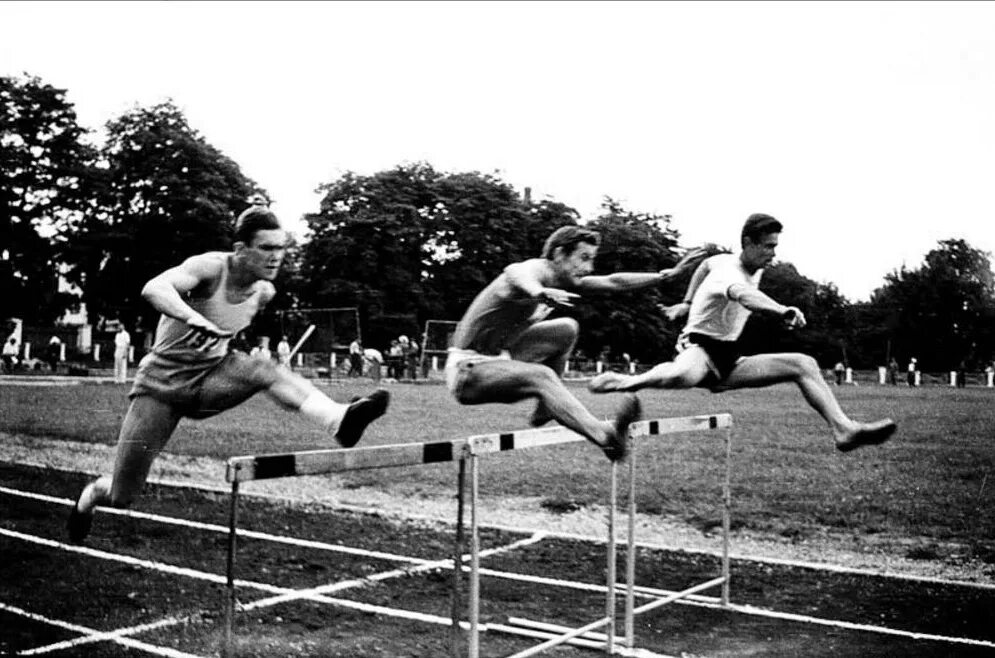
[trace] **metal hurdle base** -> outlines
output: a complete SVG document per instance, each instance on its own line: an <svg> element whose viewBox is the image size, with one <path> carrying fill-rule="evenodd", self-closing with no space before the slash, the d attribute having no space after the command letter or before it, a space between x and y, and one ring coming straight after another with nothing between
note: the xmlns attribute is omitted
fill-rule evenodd
<svg viewBox="0 0 995 658"><path fill-rule="evenodd" d="M617 582L615 517L617 504L617 462L610 465L609 526L605 616L583 627L570 630L508 658L525 658L561 644L599 642L607 654L634 655L634 616L718 585L722 586L722 603L729 606L729 533L732 418L729 414L638 421L629 426L628 547L626 561L625 647L620 647L615 639ZM634 604L635 538L635 438L673 433L726 429L726 465L723 489L723 542L722 573L720 577L636 608ZM465 440L418 444L402 444L364 448L320 450L294 453L229 458L226 479L232 484L229 527L223 656L231 657L234 617L237 604L234 573L236 561L239 485L242 481L433 463L459 460L457 539L453 558L454 582L450 649L455 658L462 638L459 601L459 574L462 569L463 483L467 459L470 467L471 516L469 606L467 652L468 658L479 658L479 566L480 557L478 508L479 454L581 441L585 438L563 427L556 427L474 436ZM603 636L591 632L603 627L607 628Z"/></svg>

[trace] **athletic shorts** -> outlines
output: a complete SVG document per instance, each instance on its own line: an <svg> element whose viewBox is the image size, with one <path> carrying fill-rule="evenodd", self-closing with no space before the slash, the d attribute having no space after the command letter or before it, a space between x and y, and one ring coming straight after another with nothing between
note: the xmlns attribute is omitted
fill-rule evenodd
<svg viewBox="0 0 995 658"><path fill-rule="evenodd" d="M232 407L275 383L277 376L275 365L234 350L223 357L194 362L182 362L152 353L147 354L139 365L129 397L148 396L172 406L188 418L207 418ZM208 399L204 392L206 383L210 384L209 390L221 393L214 399Z"/></svg>
<svg viewBox="0 0 995 658"><path fill-rule="evenodd" d="M698 346L705 351L707 358L707 364L712 376L713 380L705 383L713 387L722 383L730 374L742 357L738 349L738 344L734 341L727 341L719 340L700 333L690 333L679 338L677 345L678 352L682 352L692 345Z"/></svg>
<svg viewBox="0 0 995 658"><path fill-rule="evenodd" d="M477 364L485 362L501 360L510 360L510 356L506 351L499 355L486 355L470 350L450 347L448 351L445 367L446 384L449 390L459 402L462 397L462 391L467 379L472 376L472 368Z"/></svg>

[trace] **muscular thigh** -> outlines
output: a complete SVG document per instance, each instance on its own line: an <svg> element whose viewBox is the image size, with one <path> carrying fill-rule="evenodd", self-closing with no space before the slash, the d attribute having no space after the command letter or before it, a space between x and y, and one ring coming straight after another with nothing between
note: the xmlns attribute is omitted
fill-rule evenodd
<svg viewBox="0 0 995 658"><path fill-rule="evenodd" d="M549 376L553 373L548 367L537 364L505 359L491 360L461 364L460 380L458 388L455 392L457 400L463 404L504 403L516 402L534 394L536 378Z"/></svg>
<svg viewBox="0 0 995 658"><path fill-rule="evenodd" d="M256 393L269 387L276 381L278 375L275 365L270 362L250 357L239 352L233 352L228 355L206 376L201 384L198 400L197 408L189 411L187 415L194 418L205 418L231 408L245 401Z"/></svg>
<svg viewBox="0 0 995 658"><path fill-rule="evenodd" d="M538 363L554 357L560 356L572 350L577 338L578 328L576 321L571 318L558 318L551 320L547 320L535 323L525 330L508 350L512 357L517 360Z"/></svg>
<svg viewBox="0 0 995 658"><path fill-rule="evenodd" d="M721 388L725 389L759 387L768 386L793 380L801 368L800 361L802 355L794 353L774 353L754 355L741 358L729 375L721 384Z"/></svg>

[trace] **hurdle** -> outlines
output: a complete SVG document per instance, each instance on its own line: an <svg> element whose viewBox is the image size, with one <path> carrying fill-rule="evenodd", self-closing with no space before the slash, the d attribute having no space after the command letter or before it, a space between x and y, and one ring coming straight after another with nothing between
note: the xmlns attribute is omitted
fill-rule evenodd
<svg viewBox="0 0 995 658"><path fill-rule="evenodd" d="M721 586L721 603L727 607L730 602L730 571L731 455L732 419L730 414L668 418L640 421L630 424L627 440L628 448L627 535L624 628L624 647L631 650L635 647L635 616L712 588ZM635 537L637 441L648 437L724 429L725 465L722 481L722 541L721 576L645 604L635 608L635 579L636 545ZM587 440L562 426L545 429L471 436L466 440L465 451L469 461L471 512L470 627L468 658L479 658L479 524L477 512L479 467L477 458L483 454ZM612 656L615 652L616 598L618 590L616 571L616 511L618 502L617 485L618 462L610 462L606 577L607 591L604 617L576 629L547 625L544 630L558 629L561 634L531 648L506 658L527 658L580 637L591 638L597 628L607 627L603 636L605 653Z"/></svg>
<svg viewBox="0 0 995 658"><path fill-rule="evenodd" d="M722 603L729 604L729 547L731 415L714 415L639 421L630 425L628 468L629 473L625 603L625 647L631 651L635 646L634 619L636 615L713 587L722 585ZM726 464L723 491L723 531L722 576L635 608L635 463L636 439L660 435L725 428ZM227 462L226 479L231 485L228 544L227 549L225 624L222 655L230 657L236 604L235 573L240 483L255 480L459 461L457 543L453 558L454 590L458 588L458 574L463 570L462 553L464 470L469 472L470 506L470 553L468 658L479 658L480 601L479 480L479 457L486 454L588 440L565 427L555 427L478 435L463 439L443 442L399 444L347 449L329 449L289 453L232 457ZM618 587L617 579L615 518L618 501L618 462L609 462L609 494L607 576L608 583L604 617L578 629L565 629L562 634L508 658L524 658L562 644L590 638L594 630L607 626L603 647L610 656L619 647L615 635ZM452 634L463 623L458 620L456 598L459 592L454 591Z"/></svg>

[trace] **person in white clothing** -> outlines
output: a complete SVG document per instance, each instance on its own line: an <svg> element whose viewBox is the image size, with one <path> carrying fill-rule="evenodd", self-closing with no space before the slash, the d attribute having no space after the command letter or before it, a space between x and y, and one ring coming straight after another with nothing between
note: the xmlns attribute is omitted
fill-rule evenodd
<svg viewBox="0 0 995 658"><path fill-rule="evenodd" d="M115 348L114 355L114 381L117 383L125 383L127 379L128 362L129 358L131 342L130 334L122 323L119 327L114 339Z"/></svg>
<svg viewBox="0 0 995 658"><path fill-rule="evenodd" d="M671 321L688 314L687 323L678 340L678 353L673 361L661 363L639 376L607 372L592 379L588 387L593 393L632 392L645 388L681 388L704 387L716 392L733 389L763 387L791 381L800 388L806 400L829 424L838 450L846 452L861 446L884 443L898 427L890 418L870 423L855 422L844 413L825 380L815 359L799 352L740 356L736 343L751 312L765 313L779 317L792 328L803 328L807 322L798 307L782 305L758 289L763 270L774 258L783 224L770 215L753 213L746 221L741 234L741 254L718 254L702 262L693 275L683 302L664 310Z"/></svg>

